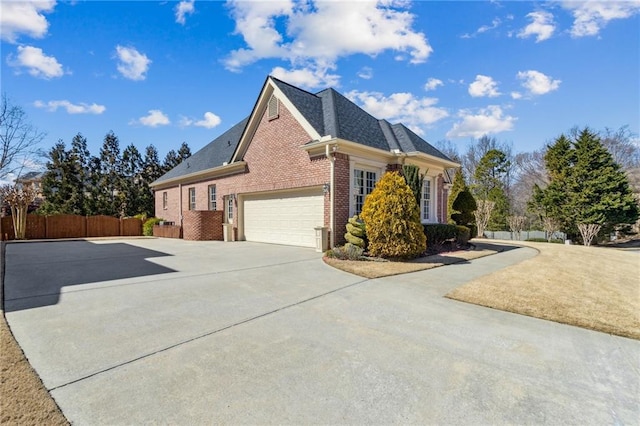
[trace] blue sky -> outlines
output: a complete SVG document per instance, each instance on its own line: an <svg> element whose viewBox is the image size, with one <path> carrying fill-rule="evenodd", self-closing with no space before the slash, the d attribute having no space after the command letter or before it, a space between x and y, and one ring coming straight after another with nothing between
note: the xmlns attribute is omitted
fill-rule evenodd
<svg viewBox="0 0 640 426"><path fill-rule="evenodd" d="M60 139L69 143L78 131L87 137L92 154L97 155L105 133L113 129L123 148L131 142L141 150L154 143L162 157L185 140L195 151L249 114L266 77L270 74L314 93L332 86L377 117L405 123L432 143L447 138L463 150L473 138L488 134L513 145L515 152L535 150L575 125L599 129L627 126L638 135L640 112L640 1L625 2L605 1L467 1L309 1L81 2L20 2L1 1L1 90L26 111L32 123L48 134L42 146L47 149Z"/></svg>

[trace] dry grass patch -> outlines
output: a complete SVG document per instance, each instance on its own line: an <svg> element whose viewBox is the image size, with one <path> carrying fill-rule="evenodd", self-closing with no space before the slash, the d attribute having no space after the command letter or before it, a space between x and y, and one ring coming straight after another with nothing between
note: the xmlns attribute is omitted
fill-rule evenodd
<svg viewBox="0 0 640 426"><path fill-rule="evenodd" d="M457 251L415 259L408 261L362 261L342 260L325 257L324 260L328 265L344 271L370 279L413 272L430 269L450 264L459 263L486 256L496 253L498 251L486 249L469 251Z"/></svg>
<svg viewBox="0 0 640 426"><path fill-rule="evenodd" d="M37 375L33 370L13 337L4 317L0 312L0 424L65 425L69 424L58 407L45 388Z"/></svg>
<svg viewBox="0 0 640 426"><path fill-rule="evenodd" d="M527 242L519 244L536 248L540 254L536 257L475 280L450 292L446 297L493 308L636 339L640 339L640 254L608 248L575 246Z"/></svg>

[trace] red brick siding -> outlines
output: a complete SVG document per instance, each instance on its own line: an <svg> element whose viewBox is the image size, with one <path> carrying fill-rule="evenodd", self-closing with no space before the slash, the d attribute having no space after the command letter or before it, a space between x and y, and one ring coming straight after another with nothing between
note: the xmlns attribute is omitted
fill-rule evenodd
<svg viewBox="0 0 640 426"><path fill-rule="evenodd" d="M345 243L344 235L346 231L346 224L349 218L350 204L351 200L350 193L350 182L351 178L350 171L350 163L348 155L337 153L335 157L334 173L335 187L334 204L335 214L334 218L335 224L335 236L334 245L341 245Z"/></svg>
<svg viewBox="0 0 640 426"><path fill-rule="evenodd" d="M447 196L445 186L444 178L442 174L439 174L436 180L437 202L438 200L437 213L437 221L440 223L446 223L447 203Z"/></svg>
<svg viewBox="0 0 640 426"><path fill-rule="evenodd" d="M167 221L173 222L179 225L180 223L179 194L179 190L177 186L176 187L155 191L155 216L161 218ZM163 193L167 191L167 198L168 202L167 209L163 209Z"/></svg>
<svg viewBox="0 0 640 426"><path fill-rule="evenodd" d="M208 186L216 183L217 209L224 211L223 197L230 194L238 194L320 186L329 182L329 161L323 156L311 159L306 151L302 150L301 146L309 142L311 138L284 105L280 102L279 119L268 120L265 112L243 158L247 163L247 172L214 180L208 180L182 185L183 211L187 211L189 207L189 188L196 188L196 210L208 210ZM156 212L164 218L179 223L178 187L156 191ZM169 209L162 210L162 191L169 191ZM329 197L326 195L324 225L329 227ZM234 228L237 226L237 196L234 208ZM174 198L177 203L171 203Z"/></svg>
<svg viewBox="0 0 640 426"><path fill-rule="evenodd" d="M195 210L190 211L185 211L183 215L183 238L186 240L194 240L198 241L213 240L223 241L223 229L222 225L223 219L223 211Z"/></svg>

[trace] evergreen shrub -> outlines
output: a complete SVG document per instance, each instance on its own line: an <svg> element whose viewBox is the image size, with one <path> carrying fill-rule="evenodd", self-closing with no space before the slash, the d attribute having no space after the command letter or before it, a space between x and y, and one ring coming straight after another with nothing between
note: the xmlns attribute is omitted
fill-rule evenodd
<svg viewBox="0 0 640 426"><path fill-rule="evenodd" d="M458 235L458 229L456 225L446 224L427 224L423 226L423 231L429 244L435 244L439 245L443 244L447 240L457 239Z"/></svg>
<svg viewBox="0 0 640 426"><path fill-rule="evenodd" d="M426 251L426 239L420 221L419 209L413 193L402 176L396 172L387 172L376 185L372 193L366 197L361 216L366 226L368 243L368 250L371 256L386 258L415 258Z"/></svg>
<svg viewBox="0 0 640 426"><path fill-rule="evenodd" d="M153 226L157 224L164 219L153 217L145 221L143 225L143 235L146 236L153 236Z"/></svg>

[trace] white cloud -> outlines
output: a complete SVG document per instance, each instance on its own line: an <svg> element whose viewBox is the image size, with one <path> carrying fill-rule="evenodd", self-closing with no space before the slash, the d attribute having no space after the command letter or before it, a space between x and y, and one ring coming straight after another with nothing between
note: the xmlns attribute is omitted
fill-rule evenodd
<svg viewBox="0 0 640 426"><path fill-rule="evenodd" d="M562 80L555 80L551 77L544 74L538 71L532 70L518 72L517 77L518 79L522 80L522 86L527 90L529 95L542 95L558 89Z"/></svg>
<svg viewBox="0 0 640 426"><path fill-rule="evenodd" d="M513 100L514 99L520 99L522 98L522 94L520 92L514 91L510 94Z"/></svg>
<svg viewBox="0 0 640 426"><path fill-rule="evenodd" d="M156 127L170 124L169 117L160 110L149 110L147 116L143 116L136 120L132 120L129 124L140 124L149 127Z"/></svg>
<svg viewBox="0 0 640 426"><path fill-rule="evenodd" d="M470 34L466 33L461 36L461 38L467 39L476 37L477 35L485 33L495 29L499 27L502 22L499 18L495 17L492 21L491 25L484 25L478 28L475 32Z"/></svg>
<svg viewBox="0 0 640 426"><path fill-rule="evenodd" d="M482 75L476 75L475 81L469 85L468 92L472 97L496 97L500 95L499 91L497 89L497 83L491 77Z"/></svg>
<svg viewBox="0 0 640 426"><path fill-rule="evenodd" d="M438 86L442 86L444 85L443 81L435 78L429 78L424 86L425 91L430 91L435 90Z"/></svg>
<svg viewBox="0 0 640 426"><path fill-rule="evenodd" d="M511 116L505 115L501 107L496 105L491 105L486 108L482 108L475 114L469 110L461 110L458 115L462 120L454 125L452 129L445 135L448 138L471 137L476 138L490 134L495 134L506 131L512 130L515 122L517 118Z"/></svg>
<svg viewBox="0 0 640 426"><path fill-rule="evenodd" d="M185 127L189 126L193 126L202 127L209 129L213 128L219 125L221 121L220 117L215 114L211 112L205 112L203 120L195 120L186 117L182 117L180 121L180 125Z"/></svg>
<svg viewBox="0 0 640 426"><path fill-rule="evenodd" d="M346 97L358 104L369 113L375 117L381 119L386 119L392 122L400 122L408 126L417 133L422 134L422 128L430 125L448 116L449 115L446 109L436 106L438 99L429 97L419 98L410 93L396 93L386 96L378 92L360 92L355 90L346 93Z"/></svg>
<svg viewBox="0 0 640 426"><path fill-rule="evenodd" d="M550 12L542 11L538 11L527 14L527 17L533 21L529 24L518 33L518 38L526 38L532 36L536 36L536 42L540 42L550 38L555 30L555 26L553 20L553 16Z"/></svg>
<svg viewBox="0 0 640 426"><path fill-rule="evenodd" d="M373 69L365 66L358 72L357 76L360 78L368 80L372 78L373 76Z"/></svg>
<svg viewBox="0 0 640 426"><path fill-rule="evenodd" d="M574 20L570 33L574 37L594 36L599 34L600 30L606 26L611 20L620 19L625 19L640 13L640 1L636 0L630 1L614 1L608 0L606 1L563 1L562 6L573 14Z"/></svg>
<svg viewBox="0 0 640 426"><path fill-rule="evenodd" d="M49 111L54 112L59 108L63 108L70 114L102 114L106 109L105 105L100 105L95 103L91 104L82 103L74 104L67 100L56 100L45 102L38 100L34 102L34 107L46 109Z"/></svg>
<svg viewBox="0 0 640 426"><path fill-rule="evenodd" d="M134 47L124 47L117 44L116 49L117 57L119 61L117 67L118 71L126 78L137 81L146 79L146 74L152 61L144 54L140 53Z"/></svg>
<svg viewBox="0 0 640 426"><path fill-rule="evenodd" d="M185 25L186 21L186 16L195 13L194 0L185 0L179 2L175 9L176 22L180 24Z"/></svg>
<svg viewBox="0 0 640 426"><path fill-rule="evenodd" d="M232 51L224 62L228 70L236 71L263 58L279 58L290 62L293 68L333 69L338 58L360 53L373 56L388 50L405 54L411 63L423 63L433 51L424 34L413 30L414 15L408 12L406 2L397 0L355 1L346 2L302 0L264 1L249 2L232 0L229 4L232 16L236 23L236 33L244 38L247 47Z"/></svg>
<svg viewBox="0 0 640 426"><path fill-rule="evenodd" d="M55 57L45 55L42 49L31 46L18 46L17 51L17 57L14 59L10 54L7 60L8 64L18 68L23 67L28 69L28 73L33 76L38 78L49 79L57 77L61 77L64 73L62 65L57 60Z"/></svg>
<svg viewBox="0 0 640 426"><path fill-rule="evenodd" d="M0 39L14 44L20 34L24 34L30 37L37 38L41 38L45 36L48 30L49 24L43 13L48 13L54 10L56 2L51 0L43 1L4 1L0 2Z"/></svg>
<svg viewBox="0 0 640 426"><path fill-rule="evenodd" d="M332 68L317 68L312 65L306 68L287 70L281 67L276 67L271 71L271 75L279 79L303 88L330 87L334 87L338 86L340 77L338 75L329 73Z"/></svg>

